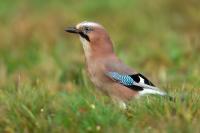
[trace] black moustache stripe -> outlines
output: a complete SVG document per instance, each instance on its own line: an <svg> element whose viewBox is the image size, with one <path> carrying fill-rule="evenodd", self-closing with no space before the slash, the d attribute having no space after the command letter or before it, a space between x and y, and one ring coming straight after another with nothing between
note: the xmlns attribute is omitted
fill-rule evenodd
<svg viewBox="0 0 200 133"><path fill-rule="evenodd" d="M79 32L80 36L84 38L88 41L90 41L88 36L82 32Z"/></svg>

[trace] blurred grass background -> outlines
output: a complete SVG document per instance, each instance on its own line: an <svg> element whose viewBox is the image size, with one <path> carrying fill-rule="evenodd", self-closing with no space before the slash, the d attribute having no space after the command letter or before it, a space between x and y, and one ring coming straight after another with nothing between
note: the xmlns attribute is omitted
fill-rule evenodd
<svg viewBox="0 0 200 133"><path fill-rule="evenodd" d="M0 132L6 132L10 133L19 132L106 132L183 132L199 132L200 115L198 97L200 90L200 58L199 54L200 50L200 2L197 0L157 0L153 1L143 0L103 0L99 1L79 0L62 0L58 1L54 0L18 0L16 1L9 0L0 2L0 107ZM109 102L109 98L103 96L94 90L85 73L84 66L84 57L81 45L78 38L70 35L64 32L65 27L74 25L84 20L99 22L107 29L115 45L115 50L121 59L148 77L158 86L164 89L173 95L187 95L188 98L185 103L181 103L177 102L173 104L162 99L156 100L157 99L147 97L140 101L133 101L130 111L125 112L120 110L117 106Z"/></svg>

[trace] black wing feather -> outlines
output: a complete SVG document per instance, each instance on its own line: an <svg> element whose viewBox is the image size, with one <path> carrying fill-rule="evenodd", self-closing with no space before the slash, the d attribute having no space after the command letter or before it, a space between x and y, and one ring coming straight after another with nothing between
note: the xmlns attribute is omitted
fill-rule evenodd
<svg viewBox="0 0 200 133"><path fill-rule="evenodd" d="M144 76L142 74L138 73L139 74L129 75L135 82L139 83L140 81L140 77L144 79L144 83L151 86L156 86Z"/></svg>

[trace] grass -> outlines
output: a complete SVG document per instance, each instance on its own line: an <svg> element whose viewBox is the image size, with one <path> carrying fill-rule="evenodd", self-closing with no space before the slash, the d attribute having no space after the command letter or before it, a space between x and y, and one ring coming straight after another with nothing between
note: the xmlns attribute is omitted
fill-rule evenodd
<svg viewBox="0 0 200 133"><path fill-rule="evenodd" d="M36 132L34 133L45 132L182 132L200 132L200 104L199 100L200 84L199 74L200 58L199 54L200 46L199 31L200 14L199 1L194 1L189 2L185 0L156 0L154 3L147 0L129 0L125 1L121 0L117 1L112 0L92 1L85 0L77 1L68 0L66 1L52 1L24 0L12 1L9 0L0 2L0 109L0 132L14 133L15 132ZM127 111L122 110L116 105L111 102L109 98L96 91L94 86L89 81L85 71L83 51L79 39L63 32L65 27L73 25L83 20L95 21L104 25L110 34L115 44L115 50L118 56L128 64L148 77L158 86L177 98L177 102L171 102L164 98L153 96L144 97L140 99L131 101ZM184 101L180 101L182 97L186 97Z"/></svg>
<svg viewBox="0 0 200 133"><path fill-rule="evenodd" d="M199 107L200 107L199 100L199 96L191 93L185 96L185 101L179 100L180 96L176 96L178 101L172 102L164 98L151 96L132 101L129 105L129 109L126 111L122 110L117 106L110 102L109 98L101 96L96 92L83 88L80 90L74 90L73 92L69 92L62 90L50 93L48 88L29 85L20 85L18 86L10 86L1 90L1 110L0 110L3 117L1 117L0 122L1 132L87 132L130 132L199 132L199 114L200 116Z"/></svg>

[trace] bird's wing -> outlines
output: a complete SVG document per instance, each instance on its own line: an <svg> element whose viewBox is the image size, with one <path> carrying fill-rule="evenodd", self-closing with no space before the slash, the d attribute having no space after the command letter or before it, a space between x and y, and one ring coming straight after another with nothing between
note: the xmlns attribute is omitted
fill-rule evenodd
<svg viewBox="0 0 200 133"><path fill-rule="evenodd" d="M155 87L153 83L151 82L145 77L141 74L135 74L129 75L123 74L116 72L107 72L106 75L114 81L120 83L120 84L129 88L135 91L138 91L139 95L151 94L166 95L166 93L161 91L160 90L159 88Z"/></svg>

